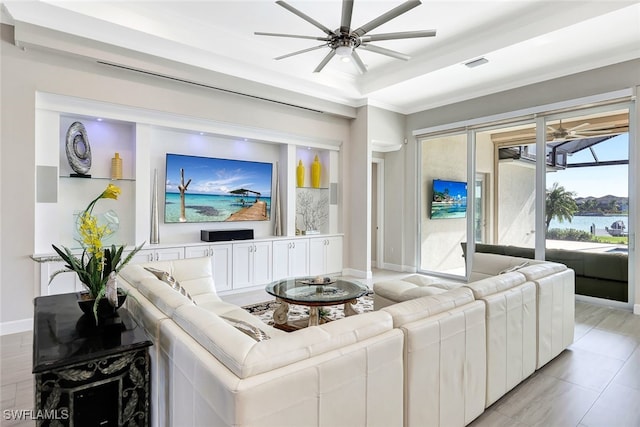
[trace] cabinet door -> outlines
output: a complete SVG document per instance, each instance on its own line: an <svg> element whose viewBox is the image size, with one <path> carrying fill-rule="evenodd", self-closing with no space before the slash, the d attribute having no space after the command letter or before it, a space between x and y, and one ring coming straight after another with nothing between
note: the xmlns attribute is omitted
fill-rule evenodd
<svg viewBox="0 0 640 427"><path fill-rule="evenodd" d="M131 264L137 264L150 262L155 261L168 261L172 260L183 259L185 254L184 247L178 247L174 248L143 249L137 252L134 256L130 261Z"/></svg>
<svg viewBox="0 0 640 427"><path fill-rule="evenodd" d="M66 263L62 261L54 261L52 262L40 263L41 269L41 289L42 295L50 295L68 293L81 291L85 289L84 285L80 281L76 273L74 272L67 272L58 274L50 284L49 282L51 275L57 271L64 270Z"/></svg>
<svg viewBox="0 0 640 427"><path fill-rule="evenodd" d="M296 239L291 242L292 246L289 250L289 266L288 275L293 277L308 276L309 274L309 239Z"/></svg>
<svg viewBox="0 0 640 427"><path fill-rule="evenodd" d="M212 262L212 268L215 286L217 291L223 291L232 289L232 244L225 244L223 245L214 245L210 247L209 256L211 256Z"/></svg>
<svg viewBox="0 0 640 427"><path fill-rule="evenodd" d="M254 244L253 261L253 279L252 281L254 285L265 285L272 280L272 275L271 271L272 263L272 242L258 242Z"/></svg>
<svg viewBox="0 0 640 427"><path fill-rule="evenodd" d="M177 247L173 248L163 248L155 250L155 261L166 261L182 259L184 258L184 247Z"/></svg>
<svg viewBox="0 0 640 427"><path fill-rule="evenodd" d="M210 256L210 249L209 245L204 245L200 246L189 246L185 247L185 258L196 258Z"/></svg>
<svg viewBox="0 0 640 427"><path fill-rule="evenodd" d="M136 253L130 261L129 263L132 264L138 264L150 262L154 260L155 256L155 251L150 249L142 249Z"/></svg>
<svg viewBox="0 0 640 427"><path fill-rule="evenodd" d="M289 253L292 242L288 240L273 241L273 280L277 280L282 279L289 276L289 269L290 259Z"/></svg>
<svg viewBox="0 0 640 427"><path fill-rule="evenodd" d="M327 244L325 248L326 252L325 267L325 274L341 273L343 264L342 263L343 254L342 241L342 237L338 236L339 237L333 237L327 238Z"/></svg>
<svg viewBox="0 0 640 427"><path fill-rule="evenodd" d="M239 243L237 244L233 244L233 262L232 260L233 268L233 289L247 287L252 285L252 271L253 262L252 264L254 243Z"/></svg>
<svg viewBox="0 0 640 427"><path fill-rule="evenodd" d="M309 275L313 276L325 274L326 238L310 238L309 241Z"/></svg>

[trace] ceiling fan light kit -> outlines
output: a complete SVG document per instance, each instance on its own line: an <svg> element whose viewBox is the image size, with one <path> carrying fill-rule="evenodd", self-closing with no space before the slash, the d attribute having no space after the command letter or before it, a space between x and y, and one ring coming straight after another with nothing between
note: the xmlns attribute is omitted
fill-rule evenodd
<svg viewBox="0 0 640 427"><path fill-rule="evenodd" d="M357 49L361 48L367 51L406 61L410 59L409 55L370 44L368 42L425 37L432 37L436 35L436 30L422 30L369 35L368 32L412 9L420 5L422 1L416 0L409 0L399 5L362 26L352 30L351 23L354 0L343 0L340 26L337 30L333 31L309 16L282 0L277 0L277 4L323 31L327 35L322 37L276 33L255 32L254 35L316 40L325 42L324 44L283 55L274 59L278 60L327 47L331 49L313 72L320 72L333 57L337 55L342 61L353 62L357 70L363 75L366 71L366 66L357 53Z"/></svg>

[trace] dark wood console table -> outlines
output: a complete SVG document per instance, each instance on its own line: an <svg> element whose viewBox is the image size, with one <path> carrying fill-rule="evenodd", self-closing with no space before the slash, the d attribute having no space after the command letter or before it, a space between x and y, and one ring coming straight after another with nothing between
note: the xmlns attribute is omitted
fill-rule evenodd
<svg viewBox="0 0 640 427"><path fill-rule="evenodd" d="M33 371L35 378L35 412L38 426L148 426L150 422L150 363L148 349L152 344L145 332L123 307L118 312L118 317L96 327L94 320L83 314L78 305L76 293L35 297L33 357Z"/></svg>

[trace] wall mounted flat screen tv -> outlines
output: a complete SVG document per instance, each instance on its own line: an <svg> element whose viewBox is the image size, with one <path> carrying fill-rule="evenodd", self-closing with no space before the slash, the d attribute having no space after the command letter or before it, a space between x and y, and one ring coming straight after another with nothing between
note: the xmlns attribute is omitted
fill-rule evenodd
<svg viewBox="0 0 640 427"><path fill-rule="evenodd" d="M466 218L467 198L467 183L463 182L434 179L432 188L431 215L431 219L462 218Z"/></svg>
<svg viewBox="0 0 640 427"><path fill-rule="evenodd" d="M197 222L246 221L266 221L270 219L273 163L267 163L166 153L165 223Z"/></svg>

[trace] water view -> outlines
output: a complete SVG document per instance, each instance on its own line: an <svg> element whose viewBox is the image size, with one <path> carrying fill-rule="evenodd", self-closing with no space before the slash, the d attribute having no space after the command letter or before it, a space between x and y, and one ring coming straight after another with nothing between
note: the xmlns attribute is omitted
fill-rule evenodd
<svg viewBox="0 0 640 427"><path fill-rule="evenodd" d="M186 216L189 222L207 222L226 221L233 214L237 212L244 207L248 208L254 204L256 198L251 196L245 197L234 195L191 194L187 193L185 197ZM180 194L167 192L165 197L165 222L178 222L180 217ZM266 203L266 207L267 217L270 210L271 198L260 196L258 201Z"/></svg>
<svg viewBox="0 0 640 427"><path fill-rule="evenodd" d="M611 228L612 223L619 220L622 220L628 229L628 215L622 215L618 216L612 215L608 216L574 216L571 222L563 221L561 224L555 217L550 223L549 229L573 229L590 232L592 224L595 224L597 234L602 234L606 235L605 227Z"/></svg>

